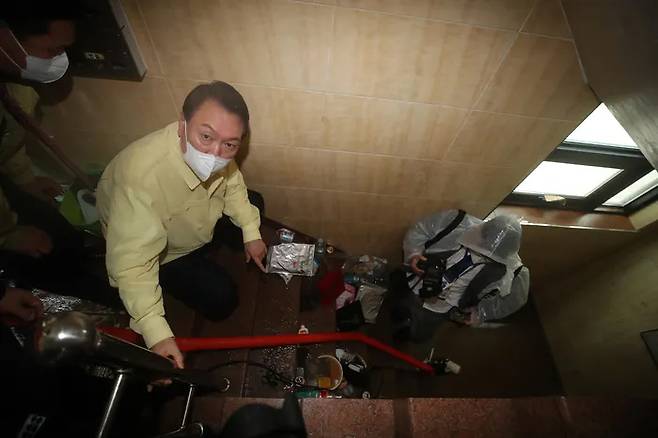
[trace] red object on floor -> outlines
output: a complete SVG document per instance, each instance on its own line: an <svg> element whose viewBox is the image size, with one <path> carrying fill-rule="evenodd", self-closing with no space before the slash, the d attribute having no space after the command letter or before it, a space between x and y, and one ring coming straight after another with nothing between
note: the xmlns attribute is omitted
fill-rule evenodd
<svg viewBox="0 0 658 438"><path fill-rule="evenodd" d="M341 268L336 270L327 272L322 278L317 281L317 287L320 292L322 306L333 307L335 306L336 298L344 291L344 281Z"/></svg>
<svg viewBox="0 0 658 438"><path fill-rule="evenodd" d="M333 332L329 333L314 333L302 335L298 334L287 334L260 336L221 337L195 338L175 338L180 351L225 350L273 347L287 345L310 344L317 344L333 342L360 342L384 352L413 366L427 373L434 374L434 368L430 365L415 358L388 345L359 332ZM132 343L138 343L142 340L139 335L131 330L112 327L100 327L100 331Z"/></svg>

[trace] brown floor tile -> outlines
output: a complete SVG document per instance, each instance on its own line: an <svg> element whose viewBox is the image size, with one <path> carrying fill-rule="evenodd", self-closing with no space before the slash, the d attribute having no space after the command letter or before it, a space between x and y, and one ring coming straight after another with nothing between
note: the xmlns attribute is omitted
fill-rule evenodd
<svg viewBox="0 0 658 438"><path fill-rule="evenodd" d="M506 399L416 399L409 400L410 413L412 428L412 436L420 438L442 436L452 436L456 437L467 436L489 437L510 436L526 437L534 435L539 436L564 436L564 426L557 409L554 398Z"/></svg>
<svg viewBox="0 0 658 438"><path fill-rule="evenodd" d="M395 436L393 405L392 400L303 399L302 408L308 434L310 438L359 437L374 437L383 438Z"/></svg>

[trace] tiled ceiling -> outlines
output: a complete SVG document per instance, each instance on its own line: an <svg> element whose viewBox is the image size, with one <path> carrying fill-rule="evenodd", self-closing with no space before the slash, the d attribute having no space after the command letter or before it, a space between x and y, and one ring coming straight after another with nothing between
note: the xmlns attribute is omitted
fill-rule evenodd
<svg viewBox="0 0 658 438"><path fill-rule="evenodd" d="M559 0L362 0L312 1L266 0L123 0L149 71L142 84L77 78L73 94L60 105L45 110L45 122L80 164L105 163L129 142L176 119L185 95L197 83L218 79L233 83L244 94L252 114L252 139L242 166L248 185L264 193L269 216L311 234L324 237L351 252L379 254L399 260L403 232L418 217L443 208L461 207L478 216L487 215L597 104L596 98L584 81L571 35Z"/></svg>

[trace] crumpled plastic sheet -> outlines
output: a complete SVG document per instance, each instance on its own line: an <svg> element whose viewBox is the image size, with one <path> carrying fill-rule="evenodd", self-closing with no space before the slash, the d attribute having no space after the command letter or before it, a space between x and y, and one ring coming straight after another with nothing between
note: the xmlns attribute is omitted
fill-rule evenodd
<svg viewBox="0 0 658 438"><path fill-rule="evenodd" d="M39 298L43 305L44 309L44 315L49 315L62 312L75 311L81 312L90 316L97 325L106 325L128 327L127 320L125 311L121 311L87 300L76 297L55 294L39 289L33 289L32 294Z"/></svg>
<svg viewBox="0 0 658 438"><path fill-rule="evenodd" d="M352 279L358 283L363 282L379 285L386 285L388 281L387 259L369 255L363 255L358 257L351 257L346 260L342 267L344 275L352 277Z"/></svg>
<svg viewBox="0 0 658 438"><path fill-rule="evenodd" d="M384 299L387 289L380 286L366 283L362 283L359 288L356 299L361 302L364 318L367 323L375 323Z"/></svg>
<svg viewBox="0 0 658 438"><path fill-rule="evenodd" d="M281 278L283 279L286 286L287 289L288 282L289 283L293 276L293 274L287 273L278 273Z"/></svg>
<svg viewBox="0 0 658 438"><path fill-rule="evenodd" d="M267 273L273 273L307 276L314 276L314 252L315 246L311 244L287 243L272 246L268 252L267 267Z"/></svg>

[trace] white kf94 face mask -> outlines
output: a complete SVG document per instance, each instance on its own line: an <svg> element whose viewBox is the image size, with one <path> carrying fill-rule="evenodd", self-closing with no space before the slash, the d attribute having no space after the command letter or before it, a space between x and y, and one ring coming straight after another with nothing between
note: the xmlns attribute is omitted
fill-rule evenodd
<svg viewBox="0 0 658 438"><path fill-rule="evenodd" d="M184 160L201 181L206 181L210 176L226 167L232 159L229 159L215 156L215 155L202 152L195 148L190 142L187 135L186 122L185 123L185 130L186 150L183 156Z"/></svg>
<svg viewBox="0 0 658 438"><path fill-rule="evenodd" d="M28 54L20 43L12 33L12 35L21 49L25 53L26 59L26 68L23 68L18 64L1 48L0 49L15 66L21 70L21 78L43 83L50 83L56 81L62 77L68 69L69 63L68 57L64 52L51 58L40 58Z"/></svg>

